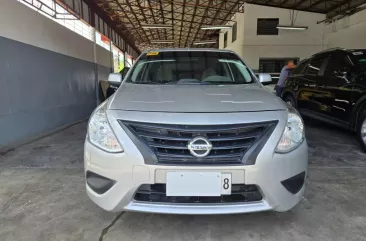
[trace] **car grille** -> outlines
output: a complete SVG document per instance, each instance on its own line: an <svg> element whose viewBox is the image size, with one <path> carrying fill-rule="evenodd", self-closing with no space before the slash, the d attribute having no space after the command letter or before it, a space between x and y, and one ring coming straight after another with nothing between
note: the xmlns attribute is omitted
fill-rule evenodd
<svg viewBox="0 0 366 241"><path fill-rule="evenodd" d="M135 194L134 200L142 202L168 203L234 203L253 202L262 200L262 196L257 186L256 185L234 184L232 186L232 195L224 195L216 197L210 197L190 196L184 197L166 196L166 184L142 184L139 188Z"/></svg>
<svg viewBox="0 0 366 241"><path fill-rule="evenodd" d="M242 160L245 153L266 133L273 130L277 121L266 122L246 124L218 125L182 125L158 124L139 122L121 121L123 125L127 126L135 136L139 137L155 154L159 164L242 164ZM188 149L187 145L194 137L206 137L212 144L212 150L208 156L199 158L192 155Z"/></svg>

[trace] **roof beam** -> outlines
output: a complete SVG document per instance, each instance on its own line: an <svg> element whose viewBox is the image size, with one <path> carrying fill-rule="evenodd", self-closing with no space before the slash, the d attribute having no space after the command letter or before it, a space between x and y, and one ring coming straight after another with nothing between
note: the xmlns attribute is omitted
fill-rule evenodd
<svg viewBox="0 0 366 241"><path fill-rule="evenodd" d="M153 20L156 25L157 23L157 22L154 14L151 8L151 2L149 1L147 1L150 8L151 15ZM159 39L161 39L160 34L158 29L156 29L157 34ZM143 11L142 8L141 9L140 7L141 11Z"/></svg>
<svg viewBox="0 0 366 241"><path fill-rule="evenodd" d="M131 5L129 1L130 0L125 0L125 1L131 10L132 13L137 22L137 23L141 29L143 29L140 21ZM147 35L145 30L143 30L143 32L146 38L146 41L149 42L149 38L148 35ZM123 11L124 11L121 5L118 0L116 0L117 4L119 5L122 10Z"/></svg>
<svg viewBox="0 0 366 241"><path fill-rule="evenodd" d="M160 12L163 20L164 25L165 23L165 17L163 11L163 9L162 4L163 6L162 0L159 0L160 4L159 3L160 8ZM167 31L168 30L164 29L165 37L166 40L167 38Z"/></svg>
<svg viewBox="0 0 366 241"><path fill-rule="evenodd" d="M219 13L219 11L217 11L211 21L210 25L213 25L215 20L216 20L217 16ZM221 5L220 3L220 8L222 8L224 6L225 2L226 1L222 1ZM205 39L207 37L208 33L208 31L204 34L203 39ZM215 31L213 32L217 32L219 31ZM224 19L223 21L225 21Z"/></svg>
<svg viewBox="0 0 366 241"><path fill-rule="evenodd" d="M171 3L171 13L172 21L171 19L172 23L173 27L174 27L175 21L174 15L173 0ZM174 35L174 29L172 28L171 32L172 30L172 40L175 41L175 35L174 37L175 33ZM175 46L175 43L174 44Z"/></svg>
<svg viewBox="0 0 366 241"><path fill-rule="evenodd" d="M179 2L172 1L175 3L175 4L184 6L185 7L190 7L201 8L206 10L208 8L214 9L218 11L228 12L229 11L225 8L220 8L213 6L215 5L210 4L206 5L202 4L193 4L187 3L183 5L183 3ZM228 3L232 3L234 4L235 2L230 1L227 0L224 2ZM212 2L211 0L210 2Z"/></svg>
<svg viewBox="0 0 366 241"><path fill-rule="evenodd" d="M135 39L125 33L124 34L124 30L121 30L121 27L117 27L120 23L120 21L118 21L118 23L111 19L111 17L107 15L106 11L98 6L97 3L92 0L84 0L84 1L89 7L93 13L97 13L99 17L103 19L109 26L113 28L113 30L119 34L121 38L139 54L140 52L139 48L136 47L135 43ZM122 26L122 29L127 29L126 26Z"/></svg>
<svg viewBox="0 0 366 241"><path fill-rule="evenodd" d="M165 16L172 12L170 10L158 9L161 13L162 10L164 18L168 19L172 19ZM149 8L147 7L142 6L142 8L145 12L145 13L147 17L149 15L147 14L146 13L148 10L149 12ZM185 13L185 16L198 17L200 17L195 14ZM117 12L128 13L132 13L131 11L123 10L125 11L118 10L114 10ZM216 18L217 14L213 17L208 15L207 17L206 15L207 19L216 19L218 18ZM218 19L219 20L226 20L224 19ZM221 11L217 11L216 13L220 12ZM223 3L225 3L224 0ZM153 9L155 9L154 7Z"/></svg>
<svg viewBox="0 0 366 241"><path fill-rule="evenodd" d="M267 4L267 5L263 3L252 3L252 4L261 6L272 7L280 8L285 9L294 10L294 8L295 7L286 5L279 6L281 5L275 5L271 3ZM325 14L324 13L324 11L316 9L310 9L306 12L319 13Z"/></svg>
<svg viewBox="0 0 366 241"><path fill-rule="evenodd" d="M284 0L277 6L282 7L284 5L285 5L291 0Z"/></svg>
<svg viewBox="0 0 366 241"><path fill-rule="evenodd" d="M327 10L328 14L327 13L327 18L331 18L343 13L348 10L351 10L356 8L364 4L366 4L366 0L360 1L355 1L345 0L341 2L340 3L333 6ZM343 6L347 6L347 7L342 9ZM337 9L339 9L339 11L334 11Z"/></svg>
<svg viewBox="0 0 366 241"><path fill-rule="evenodd" d="M120 4L118 0L115 0L115 3L119 6L121 11L124 13L125 13L125 10L124 9ZM140 23L135 14L134 15L136 19L140 25L140 28L142 28ZM137 30L137 33L142 40L143 38L139 32ZM129 21L132 26L133 26L133 24L130 18L128 18ZM145 31L144 33L147 40L148 42L148 38Z"/></svg>
<svg viewBox="0 0 366 241"><path fill-rule="evenodd" d="M302 9L304 10L305 10L305 11L310 9L319 4L324 2L327 3L327 1L325 0L319 0L314 2L310 1L310 5L306 8Z"/></svg>
<svg viewBox="0 0 366 241"><path fill-rule="evenodd" d="M195 24L200 24L200 21L196 21L184 19L180 19L174 18L175 21L186 23L191 23L191 22ZM145 14L147 18L153 18L154 15L146 14ZM170 17L165 17L165 20L170 21L174 19ZM220 20L225 21L225 19L219 18L215 20ZM126 22L120 22L123 24L129 24ZM135 27L125 27L129 29L133 28ZM120 16L123 17L127 18L129 16ZM199 17L198 15L197 17Z"/></svg>
<svg viewBox="0 0 366 241"><path fill-rule="evenodd" d="M185 8L183 6L182 13L181 18L180 22L181 20L180 31L179 38L178 47L181 47L181 41L183 29L183 25L185 12ZM186 0L183 0L183 5L186 3Z"/></svg>
<svg viewBox="0 0 366 241"><path fill-rule="evenodd" d="M226 20L229 16L229 12L225 17ZM232 10L235 8L235 5L233 5ZM222 22L221 25L225 23L223 22Z"/></svg>
<svg viewBox="0 0 366 241"><path fill-rule="evenodd" d="M198 24L198 29L196 31L195 35L193 39L193 42L194 42L196 38L199 31L201 31L201 28L203 23L206 18L206 17L208 14L209 7L212 2L212 0L208 0L210 1L207 3L209 3L205 10L205 11L202 17L201 16L201 21L199 25ZM192 43L190 43L190 47L191 45ZM189 37L188 35L187 38Z"/></svg>
<svg viewBox="0 0 366 241"><path fill-rule="evenodd" d="M184 47L187 47L188 40L192 27L192 23L191 21L188 33L186 39ZM194 8L193 17L197 14L196 13L197 8ZM199 4L199 0L196 0L196 4Z"/></svg>
<svg viewBox="0 0 366 241"><path fill-rule="evenodd" d="M146 16L143 10L142 9L142 8L139 1L138 0L136 1L138 5L140 10L145 22L148 23L147 17ZM150 33L150 37L152 35L154 35L153 30L149 29ZM144 32L148 30L143 29ZM140 23L140 27L141 27L141 23L139 22ZM126 0L127 2L129 1L127 0ZM149 39L148 40L149 42Z"/></svg>
<svg viewBox="0 0 366 241"><path fill-rule="evenodd" d="M326 10L329 12L336 10L336 9L341 7L341 6L351 2L350 0L344 0L340 2L339 3L334 5L328 9Z"/></svg>
<svg viewBox="0 0 366 241"><path fill-rule="evenodd" d="M292 5L291 8L295 9L296 8L305 2L309 0L300 0L300 1ZM323 1L325 0L321 0Z"/></svg>
<svg viewBox="0 0 366 241"><path fill-rule="evenodd" d="M225 20L229 17L230 13L229 12L224 18ZM232 12L236 6L235 4L234 4L231 9ZM220 25L226 24L222 21ZM233 13L234 12L231 13L232 15Z"/></svg>
<svg viewBox="0 0 366 241"><path fill-rule="evenodd" d="M170 0L169 1L163 0L154 0L157 2L156 4L151 6L153 9L158 9L162 4L167 3L173 3L176 5L180 5L186 7L198 8L205 9L209 5L201 4L196 2L195 4L189 3L186 2L184 5L182 1L178 1ZM226 12L228 12L233 11L228 8L224 7L220 8L218 4L214 5L211 4L210 8L216 10ZM218 1L220 2L224 1L225 3L232 4L238 4L238 1L236 0L222 0ZM135 3L131 3L131 6L136 6L136 4ZM122 2L121 1L121 5L126 5L126 3ZM241 2L245 3L245 0L241 0ZM105 1L108 2L114 2L111 0L109 1Z"/></svg>

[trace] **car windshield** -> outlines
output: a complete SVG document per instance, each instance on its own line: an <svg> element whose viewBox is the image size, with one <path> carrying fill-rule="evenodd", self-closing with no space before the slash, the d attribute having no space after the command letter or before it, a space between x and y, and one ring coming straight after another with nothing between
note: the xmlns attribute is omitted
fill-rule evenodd
<svg viewBox="0 0 366 241"><path fill-rule="evenodd" d="M351 52L351 58L355 65L358 65L364 73L366 70L366 50L364 51L355 51Z"/></svg>
<svg viewBox="0 0 366 241"><path fill-rule="evenodd" d="M132 71L127 80L127 82L139 84L208 84L212 85L239 84L245 84L254 83L255 79L248 67L233 53L208 51L175 51L167 52L151 52L144 54L134 66Z"/></svg>

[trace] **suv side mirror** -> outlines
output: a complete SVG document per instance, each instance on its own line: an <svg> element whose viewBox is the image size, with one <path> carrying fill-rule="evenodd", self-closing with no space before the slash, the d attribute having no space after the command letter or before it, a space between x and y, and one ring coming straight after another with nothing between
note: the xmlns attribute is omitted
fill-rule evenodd
<svg viewBox="0 0 366 241"><path fill-rule="evenodd" d="M108 79L108 83L112 86L113 86L117 87L121 85L122 81L122 75L119 73L111 73L110 75L109 73Z"/></svg>
<svg viewBox="0 0 366 241"><path fill-rule="evenodd" d="M271 84L272 80L272 78L270 74L260 73L259 75L258 73L258 78L260 82L264 85L266 85Z"/></svg>

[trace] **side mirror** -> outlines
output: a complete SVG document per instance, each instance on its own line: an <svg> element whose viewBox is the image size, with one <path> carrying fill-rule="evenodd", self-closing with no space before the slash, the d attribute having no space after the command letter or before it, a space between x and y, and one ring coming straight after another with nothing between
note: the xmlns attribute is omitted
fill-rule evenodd
<svg viewBox="0 0 366 241"><path fill-rule="evenodd" d="M121 76L122 74L122 78L123 80L126 76L130 68L131 67L124 67L120 72Z"/></svg>
<svg viewBox="0 0 366 241"><path fill-rule="evenodd" d="M119 73L112 73L110 74L109 74L108 78L108 82L111 86L115 86L117 87L121 85L122 81L122 75Z"/></svg>
<svg viewBox="0 0 366 241"><path fill-rule="evenodd" d="M270 74L260 73L259 75L258 73L258 78L260 82L264 85L266 85L271 84L272 80L272 78Z"/></svg>

